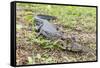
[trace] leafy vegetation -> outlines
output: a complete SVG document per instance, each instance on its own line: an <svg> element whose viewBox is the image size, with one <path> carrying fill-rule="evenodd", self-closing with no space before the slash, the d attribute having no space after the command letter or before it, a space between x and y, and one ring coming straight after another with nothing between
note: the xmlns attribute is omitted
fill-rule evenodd
<svg viewBox="0 0 100 68"><path fill-rule="evenodd" d="M76 53L68 51L64 51L57 46L60 45L56 43L56 40L54 41L49 40L42 36L36 37L37 36L37 32L35 31L34 24L35 24L34 20L34 16L38 14L42 14L56 16L57 18L58 19L50 23L56 24L58 25L61 30L61 31L65 32L66 35L69 36L74 33L78 38L78 41L81 45L88 46L93 49L96 50L96 8L94 7L88 7L72 6L52 5L48 5L44 4L44 5L37 4L21 3L17 3L16 14L16 33L17 31L16 38L16 48L17 46L16 55L17 56L16 59L17 65L28 64L32 64L49 63L55 63L70 62L87 61L92 61L96 60L96 55L92 55L81 53Z"/></svg>

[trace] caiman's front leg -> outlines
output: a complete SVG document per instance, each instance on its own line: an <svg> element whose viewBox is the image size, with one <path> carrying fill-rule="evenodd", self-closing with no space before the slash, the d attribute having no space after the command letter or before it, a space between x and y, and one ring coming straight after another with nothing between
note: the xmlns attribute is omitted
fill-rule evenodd
<svg viewBox="0 0 100 68"><path fill-rule="evenodd" d="M47 31L45 31L41 28L38 34L37 33L37 37L41 35L46 36L44 37L49 38L48 34L45 32Z"/></svg>
<svg viewBox="0 0 100 68"><path fill-rule="evenodd" d="M40 29L39 33L37 33L36 37L40 36L40 33L41 35L43 31L44 30Z"/></svg>

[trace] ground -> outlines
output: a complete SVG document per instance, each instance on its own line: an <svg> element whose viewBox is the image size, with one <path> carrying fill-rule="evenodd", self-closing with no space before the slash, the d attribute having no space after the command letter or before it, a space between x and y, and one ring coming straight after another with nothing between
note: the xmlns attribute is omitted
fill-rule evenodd
<svg viewBox="0 0 100 68"><path fill-rule="evenodd" d="M72 52L67 50L63 50L57 46L59 44L53 44L57 41L52 41L47 39L41 35L42 36L36 37L37 33L35 30L34 25L35 24L34 20L34 16L38 14L42 14L56 16L57 18L58 19L52 22L50 22L59 26L60 30L64 32L66 36L72 36L70 35L75 34L77 37L77 42L81 44L83 46L87 46L95 51L96 51L96 8L94 7L90 7L72 6L67 6L57 5L59 6L53 5L45 5L24 3L17 3L16 14L16 48L16 61L17 65L21 65L26 64L24 65L31 64L37 64L52 63L56 63L71 62L88 61L95 61L96 59L96 55L85 53L76 52Z"/></svg>

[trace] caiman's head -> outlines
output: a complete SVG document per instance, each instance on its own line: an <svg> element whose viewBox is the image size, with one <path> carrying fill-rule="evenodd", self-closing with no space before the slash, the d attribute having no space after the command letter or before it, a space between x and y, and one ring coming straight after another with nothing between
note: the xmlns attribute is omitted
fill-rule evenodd
<svg viewBox="0 0 100 68"><path fill-rule="evenodd" d="M36 15L34 18L35 26L35 30L37 31L41 30L40 29L43 24L43 23L40 19L40 17L39 19Z"/></svg>

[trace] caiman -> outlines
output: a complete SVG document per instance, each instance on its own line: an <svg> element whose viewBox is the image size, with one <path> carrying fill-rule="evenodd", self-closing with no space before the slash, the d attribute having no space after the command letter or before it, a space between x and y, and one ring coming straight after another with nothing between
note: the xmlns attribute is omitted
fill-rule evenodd
<svg viewBox="0 0 100 68"><path fill-rule="evenodd" d="M63 33L64 32L59 31L58 28L59 27L56 27L52 22L51 24L50 20L54 20L58 19L54 16L46 15L39 14L34 17L35 23L35 28L38 32L38 36L41 35L42 35L49 39L53 40L57 39L55 40L61 39L57 42L61 42L63 44L60 46L61 48L66 50L66 49L70 51L79 52L86 52L93 51L93 50L87 47L83 46L79 44L74 40L76 40L74 36L70 37L70 38L65 36ZM63 41L68 39L70 39L71 40L70 45L67 45L65 41Z"/></svg>

